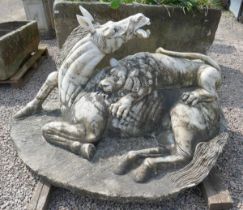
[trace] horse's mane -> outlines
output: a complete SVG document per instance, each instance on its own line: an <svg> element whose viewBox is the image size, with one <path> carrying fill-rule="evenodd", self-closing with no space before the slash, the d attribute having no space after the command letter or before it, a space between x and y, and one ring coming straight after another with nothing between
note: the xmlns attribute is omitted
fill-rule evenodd
<svg viewBox="0 0 243 210"><path fill-rule="evenodd" d="M78 26L73 30L67 38L60 51L57 56L56 63L58 70L59 68L69 53L76 43L86 36L89 32L81 26Z"/></svg>

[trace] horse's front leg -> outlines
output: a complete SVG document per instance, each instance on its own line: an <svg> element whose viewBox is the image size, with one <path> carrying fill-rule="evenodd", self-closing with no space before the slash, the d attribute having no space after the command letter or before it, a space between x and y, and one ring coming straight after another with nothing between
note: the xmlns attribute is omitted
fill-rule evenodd
<svg viewBox="0 0 243 210"><path fill-rule="evenodd" d="M34 99L27 104L20 110L14 115L15 119L18 119L23 118L35 113L41 109L43 103L53 89L58 86L58 81L57 76L58 78L58 73L59 72L55 71L51 73L50 73L47 78L46 80L38 92Z"/></svg>

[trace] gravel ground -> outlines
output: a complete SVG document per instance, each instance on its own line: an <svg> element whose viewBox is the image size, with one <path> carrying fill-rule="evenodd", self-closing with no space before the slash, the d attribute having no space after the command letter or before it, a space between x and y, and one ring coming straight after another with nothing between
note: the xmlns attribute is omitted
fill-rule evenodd
<svg viewBox="0 0 243 210"><path fill-rule="evenodd" d="M243 209L243 111L243 24L237 23L230 13L224 12L216 37L215 41L209 52L210 55L221 64L223 81L221 93L222 107L232 132L231 138L219 160L217 166L221 172L223 180L230 190L234 203L234 209ZM56 40L42 42L48 46L49 54L49 58L43 61L38 70L32 76L27 84L23 87L19 89L14 89L8 86L0 86L0 160L0 209L19 210L26 209L28 203L31 198L33 190L38 179L22 162L18 157L10 137L10 124L13 114L21 107L33 98L49 73L55 70L54 60L57 52ZM58 210L81 209L93 209L91 210L100 209L129 209L133 210L140 209L206 209L206 203L203 198L199 188L195 187L184 192L175 199L169 200L159 204L122 204L111 202L96 200L86 197L74 194L67 190L57 188L53 188L48 209Z"/></svg>

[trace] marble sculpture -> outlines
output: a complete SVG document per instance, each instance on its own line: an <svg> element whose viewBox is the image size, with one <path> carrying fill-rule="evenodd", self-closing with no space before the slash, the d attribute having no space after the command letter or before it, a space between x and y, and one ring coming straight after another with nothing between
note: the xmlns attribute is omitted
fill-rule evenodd
<svg viewBox="0 0 243 210"><path fill-rule="evenodd" d="M18 119L24 118L40 111L43 103L53 89L58 87L62 120L47 123L42 128L43 137L48 142L78 155L88 160L92 160L97 145L101 139L110 133L127 138L145 136L156 136L161 143L156 147L127 152L121 156L114 171L117 175L123 175L134 169L134 181L139 182L148 181L155 173L158 168L165 170L171 166L193 160L196 150L206 155L205 163L212 167L215 163L219 153L217 143L222 145L227 134L226 128L222 122L222 112L220 107L218 91L221 83L220 66L211 58L205 55L197 53L186 53L169 51L159 47L154 53L146 52L140 52L126 57L120 60L112 58L109 66L101 70L95 68L105 56L117 50L128 41L136 37L141 38L149 38L150 32L141 28L150 24L150 20L142 14L137 14L117 22L110 21L102 25L96 22L91 14L84 8L80 7L83 16L77 15L77 19L80 25L69 36L57 61L58 70L50 74L34 99L30 102L14 116ZM215 141L215 147L208 148L204 142Z"/></svg>

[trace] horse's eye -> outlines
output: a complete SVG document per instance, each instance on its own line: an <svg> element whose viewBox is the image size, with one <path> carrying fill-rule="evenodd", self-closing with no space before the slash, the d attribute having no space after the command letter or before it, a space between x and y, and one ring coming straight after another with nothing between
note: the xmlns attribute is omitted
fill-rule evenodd
<svg viewBox="0 0 243 210"><path fill-rule="evenodd" d="M115 69L112 69L110 72L111 75L115 73Z"/></svg>
<svg viewBox="0 0 243 210"><path fill-rule="evenodd" d="M119 28L118 27L114 27L114 31L116 34L119 30Z"/></svg>
<svg viewBox="0 0 243 210"><path fill-rule="evenodd" d="M120 79L116 76L118 75L111 75L113 81L116 81Z"/></svg>

